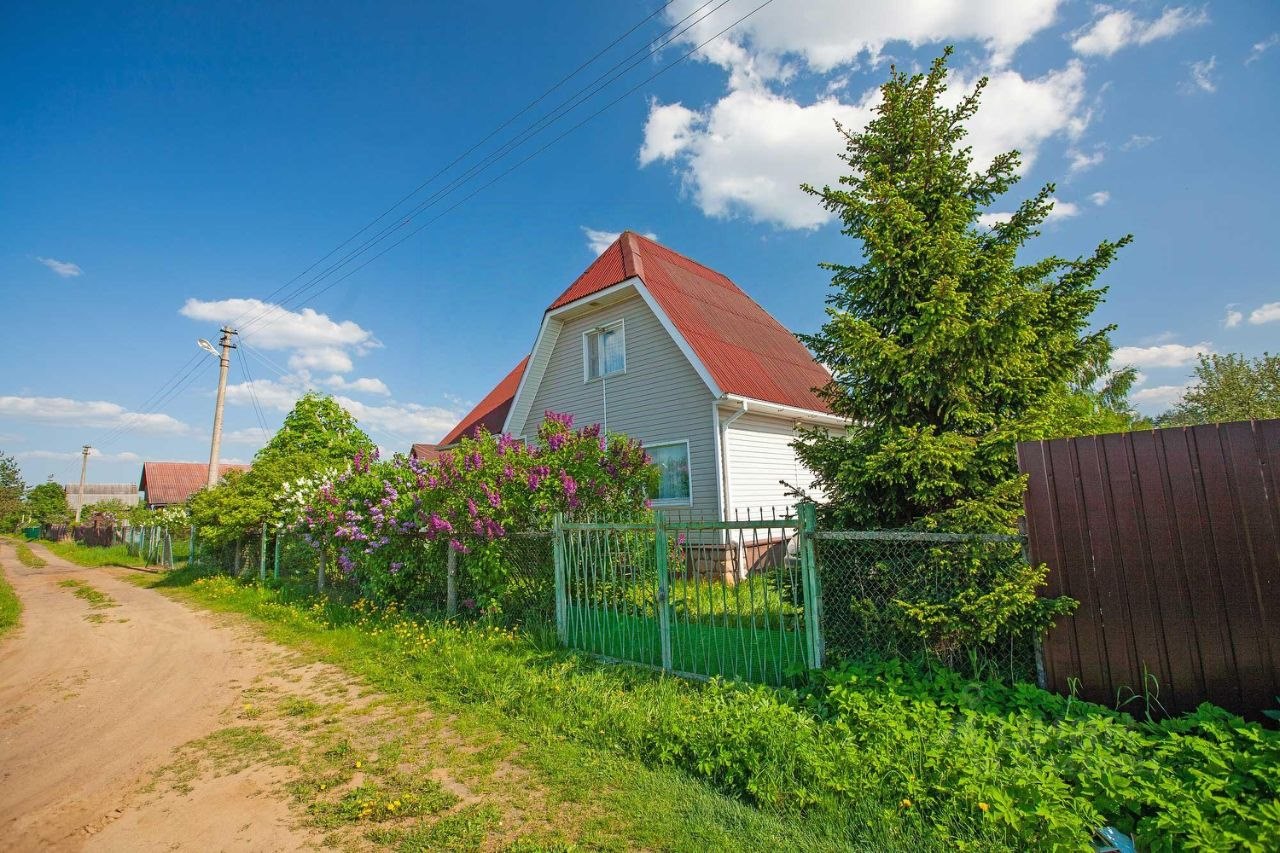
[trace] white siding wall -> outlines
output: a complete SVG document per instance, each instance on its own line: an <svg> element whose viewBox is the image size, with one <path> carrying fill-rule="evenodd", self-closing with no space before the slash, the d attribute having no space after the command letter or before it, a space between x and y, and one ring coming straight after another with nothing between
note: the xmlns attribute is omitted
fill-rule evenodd
<svg viewBox="0 0 1280 853"><path fill-rule="evenodd" d="M560 330L527 418L520 424L511 424L512 434L533 438L546 410L573 413L576 426L600 422L604 419L602 391L607 390L607 425L609 431L624 433L649 444L688 440L694 512L714 518L718 500L711 407L712 394L642 299L635 296L566 322ZM607 377L605 390L600 379L584 383L583 332L619 320L625 321L626 373Z"/></svg>
<svg viewBox="0 0 1280 853"><path fill-rule="evenodd" d="M767 512L774 507L780 516L794 506L795 498L787 497L779 479L809 491L813 475L799 460L790 445L798 436L790 419L748 413L737 418L726 430L730 510L728 514L732 519L735 510L745 519L748 508L754 516L761 507Z"/></svg>

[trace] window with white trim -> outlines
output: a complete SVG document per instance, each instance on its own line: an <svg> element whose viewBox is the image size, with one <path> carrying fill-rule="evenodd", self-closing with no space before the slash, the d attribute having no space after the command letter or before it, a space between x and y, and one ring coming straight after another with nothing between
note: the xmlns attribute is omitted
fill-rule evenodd
<svg viewBox="0 0 1280 853"><path fill-rule="evenodd" d="M691 480L689 446L687 441L647 445L646 449L654 466L658 469L660 474L655 488L651 491L650 498L655 505L678 505L691 503Z"/></svg>
<svg viewBox="0 0 1280 853"><path fill-rule="evenodd" d="M625 372L625 334L623 321L619 321L584 332L584 366L585 382L619 373Z"/></svg>

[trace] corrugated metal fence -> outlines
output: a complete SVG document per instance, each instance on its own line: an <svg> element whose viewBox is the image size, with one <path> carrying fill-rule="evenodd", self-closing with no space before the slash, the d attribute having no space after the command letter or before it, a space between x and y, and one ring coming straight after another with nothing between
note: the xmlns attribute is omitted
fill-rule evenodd
<svg viewBox="0 0 1280 853"><path fill-rule="evenodd" d="M1023 443L1018 446L1019 466L1030 478L1025 500L1030 559L1050 565L1048 595L1070 595L1081 602L1078 611L1051 631L1043 647L1048 687L1063 693L1075 686L1083 698L1114 706L1136 696L1154 698L1168 712L1188 711L1206 700L1257 720L1262 709L1275 707L1280 686L1280 419Z"/></svg>

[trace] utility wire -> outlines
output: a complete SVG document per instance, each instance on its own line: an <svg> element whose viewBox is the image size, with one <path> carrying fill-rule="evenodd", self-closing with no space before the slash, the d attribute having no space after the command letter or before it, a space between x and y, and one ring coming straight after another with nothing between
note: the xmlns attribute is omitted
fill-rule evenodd
<svg viewBox="0 0 1280 853"><path fill-rule="evenodd" d="M431 225L469 200L490 187L632 94L640 88L668 71L762 9L772 4L775 0L766 0L749 12L667 65L640 81L632 87L493 178L419 226L405 234L397 240L313 293L308 296L313 299L321 295Z"/></svg>
<svg viewBox="0 0 1280 853"><path fill-rule="evenodd" d="M556 91L655 17L666 10L676 0L669 0L662 4L549 87L519 110L498 125L447 164L433 173L416 187L364 226L292 279L271 292L263 301L267 301L295 283L385 218L403 204L468 157ZM245 319L243 315L235 321L239 324Z"/></svg>
<svg viewBox="0 0 1280 853"><path fill-rule="evenodd" d="M690 23L684 23L717 0L707 0L668 28L656 39L633 51L525 127L521 131L418 204L319 273L308 282L289 292L278 304L265 306L241 325L241 330L245 331L291 303L305 298L306 292L395 232L408 226L414 217L438 203L478 175L536 136L619 79L654 53L668 46L695 26L706 20L731 0L722 0L708 12ZM464 154L400 201L408 199L467 155ZM477 143L466 154L479 148ZM509 119L503 126L511 124Z"/></svg>

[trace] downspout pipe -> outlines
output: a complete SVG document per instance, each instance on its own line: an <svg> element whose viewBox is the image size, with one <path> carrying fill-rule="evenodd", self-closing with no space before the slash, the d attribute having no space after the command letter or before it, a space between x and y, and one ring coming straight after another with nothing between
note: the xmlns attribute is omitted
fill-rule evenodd
<svg viewBox="0 0 1280 853"><path fill-rule="evenodd" d="M749 412L749 402L742 400L739 409L727 417L719 417L719 446L721 477L722 518L728 522L732 504L731 491L731 482L727 440L729 427L738 419Z"/></svg>

